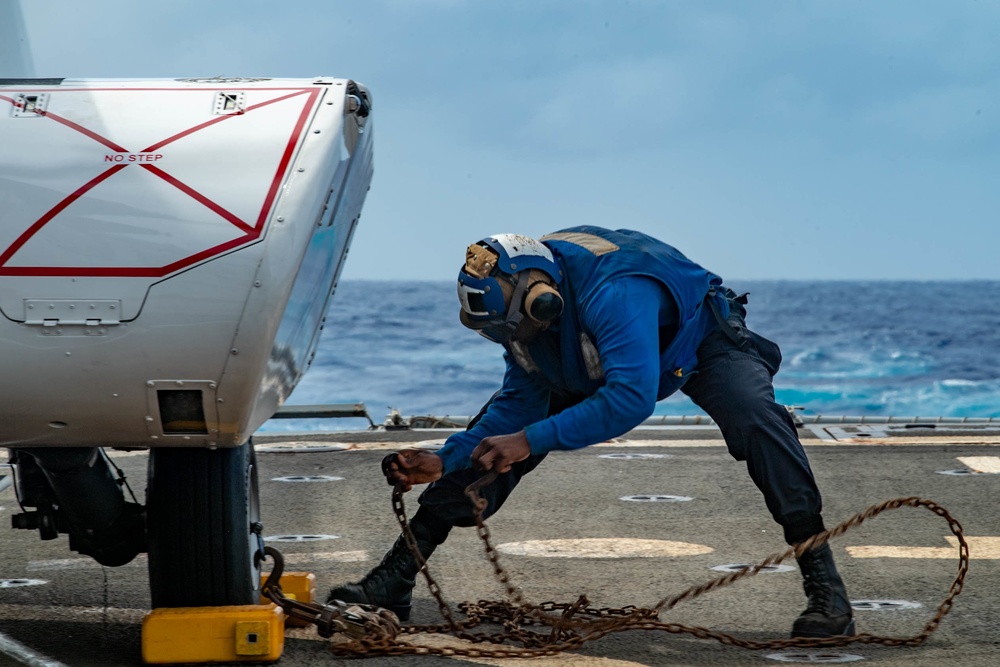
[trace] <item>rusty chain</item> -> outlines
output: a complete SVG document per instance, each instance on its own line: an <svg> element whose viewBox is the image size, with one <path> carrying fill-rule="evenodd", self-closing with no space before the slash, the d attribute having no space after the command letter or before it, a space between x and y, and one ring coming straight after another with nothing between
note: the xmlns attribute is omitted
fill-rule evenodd
<svg viewBox="0 0 1000 667"><path fill-rule="evenodd" d="M830 648L856 643L892 646L920 646L936 630L962 590L969 565L969 549L959 522L937 503L917 497L896 498L872 506L830 529L741 571L725 575L660 600L654 607L591 608L586 595L571 603L530 604L514 586L502 565L482 516L487 502L479 496L479 490L497 478L491 471L465 490L476 511L476 527L497 580L503 585L509 600L468 602L457 605L467 619L458 621L440 588L428 570L407 522L402 489L397 486L392 495L392 506L406 542L414 556L446 623L435 625L395 625L395 615L368 605L345 605L336 613L317 611L325 608L291 601L279 602L273 594L281 588L269 585L274 575L263 586L279 604L292 603L293 614L319 626L321 636L328 637L334 632L342 632L347 639L331 645L331 651L337 656L432 655L478 658L530 658L554 655L616 632L631 630L654 630L689 635L747 649ZM765 568L812 549L889 510L905 507L924 508L945 519L959 544L959 571L932 619L915 635L908 637L877 636L869 633L825 638L791 638L762 641L750 640L702 627L659 621L659 614L683 602L757 574ZM446 634L478 644L504 645L496 648L426 646L403 640L400 636L419 634ZM484 623L502 626L502 632L471 632L472 628Z"/></svg>
<svg viewBox="0 0 1000 667"><path fill-rule="evenodd" d="M391 640L396 635L398 628L398 619L392 612L374 606L336 601L325 605L303 602L285 596L279 583L284 569L283 555L274 547L264 547L264 555L272 557L274 564L272 571L261 588L261 593L273 602L281 607L287 616L315 625L320 636L328 638L339 632L358 639L379 638L387 638Z"/></svg>

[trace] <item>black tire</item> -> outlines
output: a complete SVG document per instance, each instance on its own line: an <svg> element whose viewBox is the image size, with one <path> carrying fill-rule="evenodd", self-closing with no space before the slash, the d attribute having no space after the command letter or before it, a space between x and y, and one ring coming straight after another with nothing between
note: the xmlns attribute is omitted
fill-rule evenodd
<svg viewBox="0 0 1000 667"><path fill-rule="evenodd" d="M260 567L254 560L259 546L252 525L259 522L259 504L256 462L250 443L237 448L212 450L175 448L151 450L147 491L147 533L150 587L152 607L193 607L259 604Z"/></svg>

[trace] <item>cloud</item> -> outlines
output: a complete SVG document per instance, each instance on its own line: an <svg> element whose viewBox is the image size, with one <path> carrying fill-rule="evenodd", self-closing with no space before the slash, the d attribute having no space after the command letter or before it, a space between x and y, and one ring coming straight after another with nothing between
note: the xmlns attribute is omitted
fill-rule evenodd
<svg viewBox="0 0 1000 667"><path fill-rule="evenodd" d="M651 0L451 0L342 2L326 0L174 2L31 0L23 4L39 76L141 77L208 76L347 76L365 82L374 93L375 179L347 267L347 277L385 277L385 266L399 274L451 279L455 258L470 238L502 230L539 233L574 223L633 225L663 236L727 273L759 277L1000 277L991 251L1000 239L992 221L1000 196L992 183L1000 133L1000 86L995 34L1000 3L914 0L655 1Z"/></svg>

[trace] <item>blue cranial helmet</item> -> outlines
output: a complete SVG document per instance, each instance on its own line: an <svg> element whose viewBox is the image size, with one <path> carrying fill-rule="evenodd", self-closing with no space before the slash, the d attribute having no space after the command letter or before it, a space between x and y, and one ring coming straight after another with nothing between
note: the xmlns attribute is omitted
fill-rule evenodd
<svg viewBox="0 0 1000 667"><path fill-rule="evenodd" d="M460 318L463 324L495 342L504 343L511 337L525 314L531 319L546 325L561 314L563 302L556 288L562 279L562 273L550 250L537 240L522 235L510 234L500 234L487 237L468 247L466 262L460 270L458 278L458 294L461 305Z"/></svg>

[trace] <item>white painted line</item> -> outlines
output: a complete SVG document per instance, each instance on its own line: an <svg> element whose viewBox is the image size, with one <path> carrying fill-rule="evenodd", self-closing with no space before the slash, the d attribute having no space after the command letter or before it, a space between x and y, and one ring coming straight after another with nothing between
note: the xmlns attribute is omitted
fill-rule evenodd
<svg viewBox="0 0 1000 667"><path fill-rule="evenodd" d="M687 502L695 499L693 497L661 494L635 494L637 495L622 496L618 500L629 502L663 502L672 503Z"/></svg>
<svg viewBox="0 0 1000 667"><path fill-rule="evenodd" d="M68 558L64 559L56 559L37 561L30 561L26 567L26 571L74 570L81 569L96 569L102 567L97 562L90 558Z"/></svg>
<svg viewBox="0 0 1000 667"><path fill-rule="evenodd" d="M652 460L670 458L674 456L670 454L644 453L622 453L618 453L602 454L597 456L602 459L621 460Z"/></svg>
<svg viewBox="0 0 1000 667"><path fill-rule="evenodd" d="M714 571L731 572L738 572L747 570L757 565L752 563L736 563L716 566L709 568ZM763 567L759 570L759 574L792 572L797 570L795 567L782 564L774 564Z"/></svg>
<svg viewBox="0 0 1000 667"><path fill-rule="evenodd" d="M285 442L259 445L254 448L257 453L316 453L338 451L342 451L348 449L349 445L338 442L320 442L298 441Z"/></svg>
<svg viewBox="0 0 1000 667"><path fill-rule="evenodd" d="M265 542L301 543L329 540L340 539L340 535L322 534L286 534L284 535L275 535L262 537Z"/></svg>
<svg viewBox="0 0 1000 667"><path fill-rule="evenodd" d="M298 564L327 561L332 562L362 562L369 559L368 553L362 549L358 551L351 551L304 553L292 553L284 554L284 561L288 564ZM33 561L29 561L25 570L34 572L39 571L97 569L102 566L91 558L68 558ZM146 554L140 554L131 562L124 567L147 567L147 561Z"/></svg>
<svg viewBox="0 0 1000 667"><path fill-rule="evenodd" d="M644 558L690 556L711 553L715 550L710 547L689 543L650 539L600 538L588 539L561 539L505 543L498 546L497 550L504 554L537 557L592 558L629 558L640 557Z"/></svg>
<svg viewBox="0 0 1000 667"><path fill-rule="evenodd" d="M293 483L315 483L337 481L344 481L343 477L327 475L289 475L291 476L286 476L271 478L271 481Z"/></svg>
<svg viewBox="0 0 1000 667"><path fill-rule="evenodd" d="M36 652L26 646L7 636L0 632L0 652L23 664L33 667L66 667L64 664Z"/></svg>
<svg viewBox="0 0 1000 667"><path fill-rule="evenodd" d="M953 546L949 547L913 547L891 546L847 546L846 550L853 558L898 558L921 559L957 559L959 543L955 536L946 536L947 541ZM969 547L969 553L970 559L983 560L995 560L1000 559L1000 537L965 537Z"/></svg>
<svg viewBox="0 0 1000 667"><path fill-rule="evenodd" d="M627 447L661 447L668 448L691 447L725 447L725 442L722 438L706 439L666 439L640 440L615 440L596 444L591 446L598 448ZM395 441L387 441L383 442L341 443L347 447L342 453L365 451L375 451L409 449L417 448L426 449L435 449L444 441L423 441L417 442ZM569 452L552 452L556 454L564 454Z"/></svg>
<svg viewBox="0 0 1000 667"><path fill-rule="evenodd" d="M42 606L37 606L16 604L0 604L0 619L16 619L20 621L37 621L70 620L74 622L102 623L106 620L114 623L127 624L141 624L143 617L149 613L149 609L137 609L110 607Z"/></svg>
<svg viewBox="0 0 1000 667"><path fill-rule="evenodd" d="M866 659L861 655L819 650L820 651L791 651L787 652L766 654L765 657L772 660L783 662L818 663L836 663L861 661Z"/></svg>
<svg viewBox="0 0 1000 667"><path fill-rule="evenodd" d="M29 561L26 567L26 571L72 570L87 569L97 569L102 566L90 557L83 558L70 558ZM147 568L147 554L138 554L134 559L125 565L119 567L127 567L131 568L138 567Z"/></svg>
<svg viewBox="0 0 1000 667"><path fill-rule="evenodd" d="M650 440L634 439L618 439L593 445L593 447L632 447L637 448L660 447L668 448L691 447L725 447L725 441L720 438L718 439L654 439Z"/></svg>
<svg viewBox="0 0 1000 667"><path fill-rule="evenodd" d="M959 461L971 469L981 473L1000 474L1000 457L992 456L982 456L978 457L957 457Z"/></svg>
<svg viewBox="0 0 1000 667"><path fill-rule="evenodd" d="M0 589L16 588L45 585L49 581L37 579L14 578L10 578L6 579L0 579Z"/></svg>
<svg viewBox="0 0 1000 667"><path fill-rule="evenodd" d="M319 445L328 445L336 448L336 454L348 454L352 452L393 450L436 447L436 445L429 445L430 441L415 442L397 441L367 442L339 442L317 441L306 441L310 444ZM270 448L285 445L284 440L266 443L259 443L260 447Z"/></svg>
<svg viewBox="0 0 1000 667"><path fill-rule="evenodd" d="M355 551L331 552L285 554L284 557L285 564L300 564L320 561L345 562L362 562L368 560L368 555L366 551Z"/></svg>
<svg viewBox="0 0 1000 667"><path fill-rule="evenodd" d="M835 442L823 442L822 445L877 446L901 446L905 445L934 446L990 445L1000 444L1000 436L976 436L934 435L923 436L878 438L853 438L839 439Z"/></svg>
<svg viewBox="0 0 1000 667"><path fill-rule="evenodd" d="M903 600L850 600L851 608L858 611L891 611L917 609L923 607L922 603Z"/></svg>
<svg viewBox="0 0 1000 667"><path fill-rule="evenodd" d="M314 562L361 562L369 560L369 554L363 550L354 551L289 553L284 555L285 564L300 564ZM101 565L90 558L68 558L64 559L57 559L30 561L25 570L33 572L41 571L66 570L99 569ZM139 554L135 559L123 567L147 567L147 554Z"/></svg>

